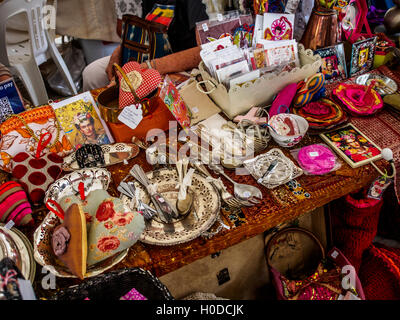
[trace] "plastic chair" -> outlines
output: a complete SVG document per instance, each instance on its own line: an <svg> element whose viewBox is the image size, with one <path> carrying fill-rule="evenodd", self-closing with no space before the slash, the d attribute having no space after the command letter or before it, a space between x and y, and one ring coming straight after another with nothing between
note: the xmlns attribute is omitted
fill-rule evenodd
<svg viewBox="0 0 400 320"><path fill-rule="evenodd" d="M47 93L45 85L38 66L46 61L51 57L62 74L66 82L73 93L77 94L76 88L69 71L54 42L49 35L48 31L43 27L43 7L47 0L5 0L0 5L0 62L9 67L14 67L22 80L31 98L32 103L35 105L47 104L49 99ZM28 21L30 40L13 45L7 45L6 36L6 30L7 20L19 14L23 14Z"/></svg>

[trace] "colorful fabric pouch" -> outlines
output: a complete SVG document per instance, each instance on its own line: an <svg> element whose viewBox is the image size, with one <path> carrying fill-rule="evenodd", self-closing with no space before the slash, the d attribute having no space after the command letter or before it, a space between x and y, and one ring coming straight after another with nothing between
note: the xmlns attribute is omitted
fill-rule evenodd
<svg viewBox="0 0 400 320"><path fill-rule="evenodd" d="M11 161L13 157L19 153L24 152L35 156L41 136L46 133L53 135L46 148L50 152L56 153L62 158L73 151L73 148L64 132L61 128L56 118L55 112L51 106L42 106L13 116L0 125L1 138L0 149L0 168L11 173Z"/></svg>
<svg viewBox="0 0 400 320"><path fill-rule="evenodd" d="M298 84L294 83L288 85L283 89L279 92L277 96L273 102L269 111L270 118L271 117L280 113L289 113L289 109L292 102L296 94L297 90L297 85Z"/></svg>
<svg viewBox="0 0 400 320"><path fill-rule="evenodd" d="M322 73L318 73L308 79L304 82L300 82L298 85L298 90L293 102L295 108L299 108L313 101L322 96L324 90L325 77Z"/></svg>
<svg viewBox="0 0 400 320"><path fill-rule="evenodd" d="M351 84L341 83L338 87L334 89L333 94L334 98L352 114L356 116L368 116L374 114L383 108L383 102L382 98L377 91L375 91L371 86L367 86L355 84Z"/></svg>
<svg viewBox="0 0 400 320"><path fill-rule="evenodd" d="M56 180L62 172L62 167L63 159L55 153L48 153L43 156L34 157L25 152L21 152L14 157L12 161L12 174L19 182L29 196L30 200L35 204L39 204L43 199L48 186Z"/></svg>
<svg viewBox="0 0 400 320"><path fill-rule="evenodd" d="M12 220L16 226L20 225L24 225L28 224L33 223L32 213L32 209L25 192L20 184L16 182L12 181L8 181L0 186L0 222L7 223Z"/></svg>
<svg viewBox="0 0 400 320"><path fill-rule="evenodd" d="M126 63L122 68L117 67L118 71L117 73L119 80L120 84L119 101L119 107L123 108L126 106L139 103L143 98L145 98L157 89L162 80L160 74L157 70L153 69L147 69L143 70L140 68L140 64L134 61Z"/></svg>

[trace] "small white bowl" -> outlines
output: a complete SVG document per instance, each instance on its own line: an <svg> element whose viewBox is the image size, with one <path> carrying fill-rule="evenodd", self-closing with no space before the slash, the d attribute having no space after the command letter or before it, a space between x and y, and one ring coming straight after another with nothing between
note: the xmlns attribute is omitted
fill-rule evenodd
<svg viewBox="0 0 400 320"><path fill-rule="evenodd" d="M269 130L270 134L274 140L277 144L283 147L291 147L295 145L300 142L305 135L309 127L308 121L304 118L300 116L292 114L288 114L288 117L289 116L296 121L298 125L300 130L300 134L296 135L288 136L278 135L269 125ZM268 122L270 126L271 121L276 115L272 117L271 118Z"/></svg>

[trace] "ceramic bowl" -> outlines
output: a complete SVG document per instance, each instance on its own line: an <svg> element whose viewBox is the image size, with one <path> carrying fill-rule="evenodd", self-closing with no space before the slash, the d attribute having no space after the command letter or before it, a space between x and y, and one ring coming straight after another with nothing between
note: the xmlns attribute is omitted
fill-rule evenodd
<svg viewBox="0 0 400 320"><path fill-rule="evenodd" d="M279 146L286 147L291 147L295 145L300 142L305 135L309 127L309 125L306 119L300 116L292 114L288 114L288 117L289 116L296 121L300 129L300 134L297 135L285 136L277 134L270 126L269 129L270 134L274 140ZM269 120L269 124L271 123L271 119L272 120L274 116Z"/></svg>

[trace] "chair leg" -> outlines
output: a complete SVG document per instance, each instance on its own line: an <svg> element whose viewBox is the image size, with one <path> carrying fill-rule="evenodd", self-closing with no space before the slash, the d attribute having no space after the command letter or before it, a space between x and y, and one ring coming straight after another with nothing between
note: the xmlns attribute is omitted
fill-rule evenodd
<svg viewBox="0 0 400 320"><path fill-rule="evenodd" d="M65 63L54 42L50 37L47 31L46 32L46 36L48 43L48 50L53 60L57 66L58 70L62 73L62 75L68 86L73 93L73 94L77 94L77 90L75 85L68 68Z"/></svg>
<svg viewBox="0 0 400 320"><path fill-rule="evenodd" d="M18 64L13 66L18 73L22 81L30 96L32 103L36 106L47 104L49 100L44 82L42 76L38 67L34 59L30 60L30 61L23 64Z"/></svg>

